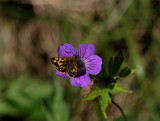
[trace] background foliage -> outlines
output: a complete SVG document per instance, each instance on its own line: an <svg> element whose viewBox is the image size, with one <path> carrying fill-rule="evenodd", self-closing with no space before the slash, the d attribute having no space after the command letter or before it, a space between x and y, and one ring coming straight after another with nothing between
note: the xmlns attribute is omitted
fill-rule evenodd
<svg viewBox="0 0 160 121"><path fill-rule="evenodd" d="M94 0L76 1L72 0L68 1L58 0L32 0L28 1L16 0L12 0L8 1L4 0L0 0L0 121L7 121L77 121L97 121L97 117L93 108L93 104L89 102L82 102L80 88L74 87L71 86L68 79L63 79L52 74L54 69L50 62L50 58L57 55L57 48L63 43L69 43L76 47L81 43L90 43L95 45L97 54L102 57L105 64L108 64L109 58L115 56L121 49L125 58L123 66L130 65L134 68L138 68L136 74L130 78L123 78L120 82L126 89L133 90L133 94L118 94L114 96L114 100L123 108L129 121L160 121L160 100L159 96L160 90L160 61L159 53L160 49L160 0ZM119 111L116 107L111 104L107 110L108 120L121 121L123 120Z"/></svg>

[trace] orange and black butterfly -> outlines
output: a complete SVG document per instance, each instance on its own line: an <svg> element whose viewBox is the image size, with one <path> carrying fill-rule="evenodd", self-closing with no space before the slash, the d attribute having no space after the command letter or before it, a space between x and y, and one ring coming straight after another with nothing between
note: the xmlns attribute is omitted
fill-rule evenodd
<svg viewBox="0 0 160 121"><path fill-rule="evenodd" d="M74 77L78 74L78 70L77 57L78 56L74 55L71 57L55 57L51 58L51 60L52 64L56 66L56 70L61 73L63 73L69 76L70 77Z"/></svg>

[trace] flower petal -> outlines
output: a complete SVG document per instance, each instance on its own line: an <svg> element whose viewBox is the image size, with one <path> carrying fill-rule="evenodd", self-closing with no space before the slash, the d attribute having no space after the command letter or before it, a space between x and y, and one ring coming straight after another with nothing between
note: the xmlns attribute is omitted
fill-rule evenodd
<svg viewBox="0 0 160 121"><path fill-rule="evenodd" d="M85 61L85 65L88 73L95 75L96 75L100 72L102 67L101 68L102 63L102 59L98 56L96 55L92 55L88 57Z"/></svg>
<svg viewBox="0 0 160 121"><path fill-rule="evenodd" d="M57 75L61 77L68 77L66 74L62 73L59 72L55 70L56 74Z"/></svg>
<svg viewBox="0 0 160 121"><path fill-rule="evenodd" d="M95 49L94 45L90 44L80 44L78 47L78 53L80 57L87 57L85 58L89 57L89 56L94 54L95 53Z"/></svg>
<svg viewBox="0 0 160 121"><path fill-rule="evenodd" d="M75 49L72 45L65 43L61 45L58 50L58 56L61 57L72 57L74 53L75 54L76 54L76 50Z"/></svg>
<svg viewBox="0 0 160 121"><path fill-rule="evenodd" d="M78 77L70 78L71 83L73 86L77 86L84 87L88 86L89 82L90 82L90 78L88 73L86 73L83 75Z"/></svg>

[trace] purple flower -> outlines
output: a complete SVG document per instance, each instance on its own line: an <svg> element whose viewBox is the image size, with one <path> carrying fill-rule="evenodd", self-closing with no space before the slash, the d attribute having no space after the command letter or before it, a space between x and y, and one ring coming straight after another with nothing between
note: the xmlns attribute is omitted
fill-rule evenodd
<svg viewBox="0 0 160 121"><path fill-rule="evenodd" d="M78 69L80 70L76 76L71 78L70 79L72 85L75 86L85 87L89 84L90 80L89 74L96 75L101 71L102 60L99 56L95 55L94 56L95 51L95 47L91 44L79 44L77 52L75 49L72 45L65 43L60 46L58 50L58 56L61 57L71 57L75 55L77 55L78 58L79 56L79 60L84 64L83 69ZM69 76L64 73L61 73L57 71L56 70L56 74L61 77L67 77Z"/></svg>

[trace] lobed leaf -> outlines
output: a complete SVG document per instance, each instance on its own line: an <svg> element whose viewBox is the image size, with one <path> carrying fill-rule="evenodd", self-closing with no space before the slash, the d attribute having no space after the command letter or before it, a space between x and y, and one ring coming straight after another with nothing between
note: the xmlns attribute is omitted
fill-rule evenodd
<svg viewBox="0 0 160 121"><path fill-rule="evenodd" d="M137 69L131 69L127 67L123 68L117 75L117 76L122 77L127 77L132 75L136 70Z"/></svg>
<svg viewBox="0 0 160 121"><path fill-rule="evenodd" d="M114 61L112 57L111 57L108 64L108 70L109 76L112 75L113 68L114 64Z"/></svg>
<svg viewBox="0 0 160 121"><path fill-rule="evenodd" d="M114 77L118 72L122 64L124 59L122 53L123 52L119 52L119 53L113 60L112 56L109 61L108 70L109 75L110 77Z"/></svg>
<svg viewBox="0 0 160 121"><path fill-rule="evenodd" d="M107 89L103 89L105 90L102 90L101 96L99 102L101 106L101 110L105 118L107 118L106 109L111 102L111 98L109 94L109 90Z"/></svg>
<svg viewBox="0 0 160 121"><path fill-rule="evenodd" d="M121 66L122 66L123 60L124 60L121 52L119 52L119 54L114 58L111 57L109 61L108 68L108 75L105 74L106 72L105 68L101 71L100 76L102 76L103 77L98 79L104 79L104 74L106 79L107 78L109 77L109 80L107 84L105 83L102 84L93 88L86 98L83 98L83 101L94 100L98 97L99 97L98 100L97 100L100 105L101 110L105 118L107 118L106 109L111 102L112 102L112 98L111 98L110 94L123 93L130 93L133 91L130 91L119 86L119 85L120 84L115 82L121 77L126 77L132 75L135 71L135 69L131 69L127 67L124 68L120 70Z"/></svg>
<svg viewBox="0 0 160 121"><path fill-rule="evenodd" d="M82 101L94 100L95 98L101 95L101 89L98 87L94 87L96 88L92 88L94 89L89 93L87 97L83 98Z"/></svg>
<svg viewBox="0 0 160 121"><path fill-rule="evenodd" d="M137 69L133 68L134 69L130 69L131 71L129 75L127 76L130 76L135 73Z"/></svg>
<svg viewBox="0 0 160 121"><path fill-rule="evenodd" d="M122 93L131 93L133 92L126 89L122 88L124 87L119 87L119 83L116 83L115 85L110 91L111 94Z"/></svg>
<svg viewBox="0 0 160 121"><path fill-rule="evenodd" d="M98 75L100 75L100 79L101 77L103 79L108 77L107 72L105 67L106 67L104 62L103 61L102 68L102 69Z"/></svg>

